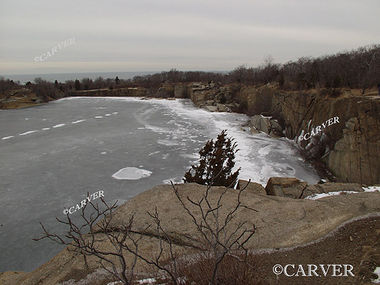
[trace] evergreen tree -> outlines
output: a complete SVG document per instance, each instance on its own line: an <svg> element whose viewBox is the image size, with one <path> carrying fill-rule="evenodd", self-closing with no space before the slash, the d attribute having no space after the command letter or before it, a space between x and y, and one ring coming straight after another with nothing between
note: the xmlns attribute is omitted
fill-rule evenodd
<svg viewBox="0 0 380 285"><path fill-rule="evenodd" d="M222 186L231 187L236 183L240 168L232 173L232 171L235 165L234 158L235 160L235 155L238 150L236 149L237 145L233 138L228 138L227 135L226 130L223 130L218 136L214 143L214 140L209 140L199 152L200 156L199 165L194 165L184 174L184 183L192 183L192 182L204 185Z"/></svg>

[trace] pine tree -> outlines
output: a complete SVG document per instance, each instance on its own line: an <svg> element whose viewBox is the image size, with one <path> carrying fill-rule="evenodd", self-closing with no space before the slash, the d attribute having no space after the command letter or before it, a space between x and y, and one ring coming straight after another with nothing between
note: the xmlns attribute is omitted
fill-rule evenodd
<svg viewBox="0 0 380 285"><path fill-rule="evenodd" d="M216 140L209 140L199 152L200 156L199 165L194 165L184 174L184 183L192 183L192 182L204 185L222 186L231 187L236 183L240 168L233 173L232 172L235 165L234 159L237 152L237 145L233 138L228 138L227 135L226 130L223 130L218 136Z"/></svg>

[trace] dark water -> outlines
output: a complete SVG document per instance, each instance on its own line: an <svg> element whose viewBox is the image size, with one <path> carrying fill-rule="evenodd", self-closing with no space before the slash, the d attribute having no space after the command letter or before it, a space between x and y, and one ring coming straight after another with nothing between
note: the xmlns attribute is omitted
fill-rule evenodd
<svg viewBox="0 0 380 285"><path fill-rule="evenodd" d="M63 209L75 205L85 198L87 192L92 193L103 189L106 201L111 202L118 200L122 202L155 185L164 183L169 179L180 181L184 173L196 159L196 154L207 139L212 138L223 129L228 129L230 135L236 138L241 150L238 157L238 166L242 167L241 177L263 183L271 176L294 176L313 183L317 181L318 177L313 169L304 163L298 155L293 143L285 139L277 140L264 135L252 136L242 130L240 126L247 118L242 115L206 112L195 108L190 101L142 100L131 98L70 98L53 102L46 105L25 109L0 111L0 271L15 270L30 271L47 261L57 253L61 248L47 241L35 242L31 239L40 235L41 231L38 222L42 222L53 232L63 230L55 221L55 217L63 217ZM131 167L151 172L150 176L135 180L118 180L111 176L124 167Z"/></svg>

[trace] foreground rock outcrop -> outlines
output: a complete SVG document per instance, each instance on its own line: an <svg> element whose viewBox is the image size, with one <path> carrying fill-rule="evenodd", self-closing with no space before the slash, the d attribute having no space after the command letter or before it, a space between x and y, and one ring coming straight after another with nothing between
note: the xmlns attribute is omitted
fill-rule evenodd
<svg viewBox="0 0 380 285"><path fill-rule="evenodd" d="M311 242L323 237L347 221L360 217L380 214L380 193L360 193L353 195L339 195L317 200L293 199L289 198L258 194L253 191L243 191L241 198L243 205L237 213L229 226L233 228L240 221L246 221L258 229L247 245L251 249L279 248L296 246ZM195 252L200 239L199 234L190 217L186 213L176 197L170 185L161 185L138 195L118 208L112 220L112 225L115 231L125 223L131 215L134 215L134 230L138 236L142 236L140 251L145 256L154 256L159 249L156 233L152 227L146 227L152 224L152 220L147 211L153 212L156 207L161 219L161 225L175 242L175 251L182 254ZM0 275L1 284L55 284L72 279L79 280L91 272L97 271L98 265L93 258L89 258L89 270L84 270L83 258L65 249L47 263L30 273L8 273ZM209 198L214 204L223 192L221 212L222 216L234 207L237 199L238 191L221 187L212 187ZM194 184L176 185L181 197L183 197L187 206L194 211L195 217L201 214L186 200L187 196L195 200L202 198L206 190L205 186ZM111 247L103 233L98 233L100 247L107 248ZM142 263L138 263L137 268L139 272L146 272L147 268ZM259 189L253 185L253 189Z"/></svg>

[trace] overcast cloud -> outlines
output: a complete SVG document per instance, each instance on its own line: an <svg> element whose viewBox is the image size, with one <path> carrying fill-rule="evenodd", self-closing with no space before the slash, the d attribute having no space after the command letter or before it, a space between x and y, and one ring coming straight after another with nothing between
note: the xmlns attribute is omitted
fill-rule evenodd
<svg viewBox="0 0 380 285"><path fill-rule="evenodd" d="M174 68L182 70L230 70L241 64L250 66L260 64L266 56L271 55L275 62L283 63L304 56L317 56L360 47L366 45L380 43L380 0L321 0L317 1L301 0L237 0L233 1L215 0L137 0L112 0L108 1L90 0L63 1L43 0L0 0L0 74L15 74L61 72L132 71L159 71ZM69 38L75 38L75 44L61 49L43 62L35 62L34 58L50 50L59 43Z"/></svg>

